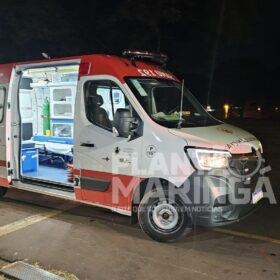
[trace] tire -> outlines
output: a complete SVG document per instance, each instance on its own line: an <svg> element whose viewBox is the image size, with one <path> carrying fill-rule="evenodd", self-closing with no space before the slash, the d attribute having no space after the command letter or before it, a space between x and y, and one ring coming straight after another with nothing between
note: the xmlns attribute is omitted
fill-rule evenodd
<svg viewBox="0 0 280 280"><path fill-rule="evenodd" d="M190 215L187 212L185 206L183 202L179 197L175 197L174 201L168 198L167 191L161 194L160 194L155 191L148 192L150 193L145 194L139 205L138 210L138 219L140 226L145 233L150 237L155 240L161 242L173 242L189 234L192 230L192 224Z"/></svg>
<svg viewBox="0 0 280 280"><path fill-rule="evenodd" d="M1 200L2 196L3 198L6 193L8 189L6 188L0 187L0 198Z"/></svg>

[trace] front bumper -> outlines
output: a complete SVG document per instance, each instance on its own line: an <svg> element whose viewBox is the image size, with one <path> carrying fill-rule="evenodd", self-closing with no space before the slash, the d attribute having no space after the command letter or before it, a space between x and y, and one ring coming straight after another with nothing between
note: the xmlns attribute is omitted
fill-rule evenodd
<svg viewBox="0 0 280 280"><path fill-rule="evenodd" d="M255 175L253 178L242 180L233 176L227 172L227 175L219 176L209 173L201 175L196 172L189 179L190 189L189 198L193 203L190 208L190 210L193 220L194 225L210 227L223 226L237 222L249 215L260 205L260 203L252 204L252 194L255 190L257 184L258 176ZM244 195L246 193L247 200L243 201Z"/></svg>
<svg viewBox="0 0 280 280"><path fill-rule="evenodd" d="M257 190L259 192L261 187L258 183L261 178L260 172L264 166L264 161L260 152L252 148L252 152L245 154L232 154L228 169L218 169L207 172L197 171L185 182L189 185L190 189L189 195L191 203L189 211L192 216L194 225L213 227L226 225L237 222L241 219L246 217L256 209L260 203L252 204L252 194Z"/></svg>

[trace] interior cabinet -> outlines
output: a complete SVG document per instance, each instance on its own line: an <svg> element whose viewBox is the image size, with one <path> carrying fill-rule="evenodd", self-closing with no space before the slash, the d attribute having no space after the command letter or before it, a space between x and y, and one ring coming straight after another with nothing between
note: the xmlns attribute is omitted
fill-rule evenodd
<svg viewBox="0 0 280 280"><path fill-rule="evenodd" d="M74 112L75 94L76 88L73 86L64 86L62 87L51 87L50 90L50 115L51 119L73 119L74 117Z"/></svg>

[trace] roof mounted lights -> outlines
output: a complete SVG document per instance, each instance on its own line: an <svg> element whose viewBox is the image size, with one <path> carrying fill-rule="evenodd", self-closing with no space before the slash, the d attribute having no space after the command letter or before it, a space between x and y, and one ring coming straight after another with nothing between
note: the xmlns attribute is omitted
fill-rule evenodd
<svg viewBox="0 0 280 280"><path fill-rule="evenodd" d="M125 57L130 58L131 62L135 65L136 60L140 60L149 61L153 63L157 64L163 67L165 67L168 60L168 56L164 54L160 53L150 52L146 51L134 50L126 50L121 54Z"/></svg>

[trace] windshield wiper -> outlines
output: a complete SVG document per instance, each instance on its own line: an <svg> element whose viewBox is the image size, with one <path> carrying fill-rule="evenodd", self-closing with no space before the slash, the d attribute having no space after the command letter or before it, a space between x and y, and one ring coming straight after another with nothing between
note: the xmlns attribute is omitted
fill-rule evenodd
<svg viewBox="0 0 280 280"><path fill-rule="evenodd" d="M181 127L178 128L178 121L176 120L167 120L161 117L157 118L154 118L156 122L164 123L169 124L167 125L173 128L177 128L180 129ZM191 122L187 120L183 119L182 118L181 126L182 124L186 124L186 125L194 127L196 125L195 122Z"/></svg>

